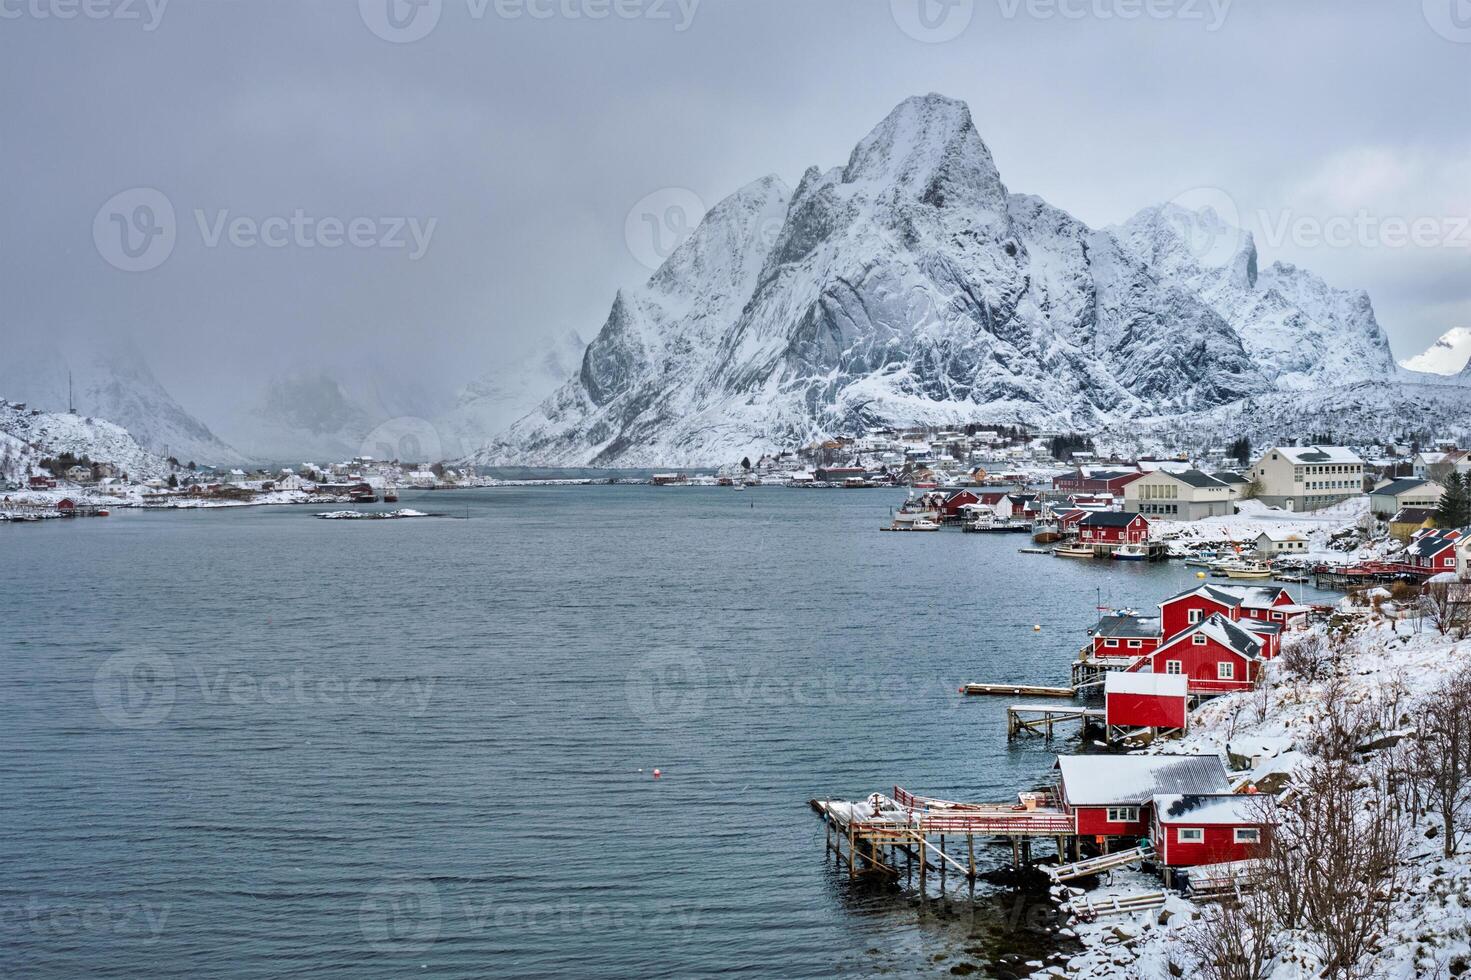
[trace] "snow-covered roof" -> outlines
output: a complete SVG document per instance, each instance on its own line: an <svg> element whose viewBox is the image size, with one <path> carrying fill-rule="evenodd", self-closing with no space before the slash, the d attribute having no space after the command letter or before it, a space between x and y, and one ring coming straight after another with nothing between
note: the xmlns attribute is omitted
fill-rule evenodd
<svg viewBox="0 0 1471 980"><path fill-rule="evenodd" d="M1454 545L1461 535L1457 529L1427 529L1416 536L1405 550L1405 554L1416 557L1425 558L1430 558L1443 551L1446 547Z"/></svg>
<svg viewBox="0 0 1471 980"><path fill-rule="evenodd" d="M1258 824L1263 822L1263 808L1273 806L1269 797L1251 794L1210 793L1206 794L1159 794L1154 797L1155 811L1161 824L1224 825Z"/></svg>
<svg viewBox="0 0 1471 980"><path fill-rule="evenodd" d="M1363 460L1355 453L1346 447L1326 446L1307 446L1305 447L1276 447L1276 451L1295 464L1362 464Z"/></svg>
<svg viewBox="0 0 1471 980"><path fill-rule="evenodd" d="M1276 601L1286 590L1279 586L1255 586L1221 585L1210 583L1203 583L1167 598L1162 605L1194 595L1200 595L1226 606L1242 605L1251 608L1271 608Z"/></svg>
<svg viewBox="0 0 1471 980"><path fill-rule="evenodd" d="M1300 534L1275 530L1261 532L1258 536L1258 540L1265 538L1274 543L1283 543L1295 541L1302 541L1306 540L1304 536Z"/></svg>
<svg viewBox="0 0 1471 980"><path fill-rule="evenodd" d="M1188 680L1183 674L1177 675L1154 673L1111 671L1105 675L1105 694L1131 694L1185 698L1188 692Z"/></svg>
<svg viewBox="0 0 1471 980"><path fill-rule="evenodd" d="M1101 806L1123 804L1141 804L1160 794L1177 793L1223 793L1229 790L1227 772L1216 755L1154 756L1124 756L1088 755L1084 756L1058 756L1057 766L1061 773L1067 804L1074 806Z"/></svg>
<svg viewBox="0 0 1471 980"><path fill-rule="evenodd" d="M1185 642L1197 634L1202 634L1244 658L1249 659L1259 659L1265 642L1246 629L1217 612L1195 626L1182 632L1160 648L1161 653Z"/></svg>

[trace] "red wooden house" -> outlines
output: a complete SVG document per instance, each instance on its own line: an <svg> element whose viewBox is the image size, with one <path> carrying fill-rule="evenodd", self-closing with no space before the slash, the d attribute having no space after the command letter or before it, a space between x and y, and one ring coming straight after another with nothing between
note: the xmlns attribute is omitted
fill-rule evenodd
<svg viewBox="0 0 1471 980"><path fill-rule="evenodd" d="M1404 553L1404 562L1416 569L1433 574L1457 570L1456 543L1462 536L1460 529L1438 529L1432 528L1419 531L1412 538Z"/></svg>
<svg viewBox="0 0 1471 980"><path fill-rule="evenodd" d="M34 490L55 489L57 486L57 480L51 477L37 475L29 476L28 485L29 489Z"/></svg>
<svg viewBox="0 0 1471 980"><path fill-rule="evenodd" d="M1055 490L1070 493L1103 493L1118 496L1122 495L1124 487L1143 476L1143 472L1136 470L1110 470L1095 468L1081 467L1072 473L1054 477L1053 486Z"/></svg>
<svg viewBox="0 0 1471 980"><path fill-rule="evenodd" d="M1118 512L1095 512L1085 515L1078 523L1078 539L1081 544L1105 544L1110 545L1141 544L1147 542L1149 534L1149 521L1141 515Z"/></svg>
<svg viewBox="0 0 1471 980"><path fill-rule="evenodd" d="M1269 660L1280 651L1280 634L1282 629L1305 622L1308 608L1296 603L1286 589L1276 586L1233 586L1204 583L1161 602L1162 638L1167 641L1213 615L1221 615L1264 637L1267 642L1265 655Z"/></svg>
<svg viewBox="0 0 1471 980"><path fill-rule="evenodd" d="M1153 798L1153 824L1149 835L1162 864L1171 867L1199 866L1239 861L1261 856L1271 829L1271 802L1269 796L1212 794L1160 794Z"/></svg>
<svg viewBox="0 0 1471 980"><path fill-rule="evenodd" d="M1216 694L1252 688L1258 677L1268 640L1222 614L1217 613L1168 640L1129 670L1185 676L1190 694Z"/></svg>
<svg viewBox="0 0 1471 980"><path fill-rule="evenodd" d="M1105 722L1110 727L1133 728L1186 729L1188 720L1188 695L1186 678L1178 675L1120 672L1115 671L1105 675Z"/></svg>
<svg viewBox="0 0 1471 980"><path fill-rule="evenodd" d="M1059 529L1065 533L1075 531L1079 523L1089 512L1081 509L1070 509L1061 512L1058 518Z"/></svg>
<svg viewBox="0 0 1471 980"><path fill-rule="evenodd" d="M1088 756L1058 756L1059 783L1058 798L1063 807L1074 815L1076 833L1100 838L1121 837L1138 839L1147 835L1153 822L1153 798L1160 793L1215 794L1229 792L1227 772L1216 755Z"/></svg>
<svg viewBox="0 0 1471 980"><path fill-rule="evenodd" d="M1092 652L1095 658L1118 658L1132 661L1156 649L1161 644L1160 619L1156 617L1143 617L1127 613L1107 613L1092 630Z"/></svg>
<svg viewBox="0 0 1471 980"><path fill-rule="evenodd" d="M956 518L960 516L960 508L968 504L977 504L981 502L981 497L973 491L968 489L962 489L948 496L940 506L940 513L943 518Z"/></svg>

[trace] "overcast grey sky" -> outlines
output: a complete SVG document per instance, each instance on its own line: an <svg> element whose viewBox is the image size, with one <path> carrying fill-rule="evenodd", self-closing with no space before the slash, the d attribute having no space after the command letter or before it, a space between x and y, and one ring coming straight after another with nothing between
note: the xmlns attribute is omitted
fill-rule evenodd
<svg viewBox="0 0 1471 980"><path fill-rule="evenodd" d="M833 166L903 96L935 90L967 101L1011 191L1033 192L1097 225L1203 186L1225 190L1267 259L1292 259L1339 285L1368 289L1399 358L1418 350L1471 315L1471 110L1471 4L1462 0L946 0L662 0L420 0L176 0L31 0L0 0L0 146L7 225L0 247L4 333L127 333L138 339L173 392L203 418L279 371L377 358L390 372L448 390L570 328L592 337L618 288L648 275L624 228L630 209L648 194L685 187L707 204L772 171L794 185L806 165ZM119 233L98 210L116 194L145 246L149 212L136 212L138 187L157 189L175 210L173 250L146 272L115 268L159 257L118 253ZM1421 244L1399 245L1395 219L1422 219ZM313 223L301 234L288 225L297 209ZM1343 242L1315 243L1321 223Z"/></svg>

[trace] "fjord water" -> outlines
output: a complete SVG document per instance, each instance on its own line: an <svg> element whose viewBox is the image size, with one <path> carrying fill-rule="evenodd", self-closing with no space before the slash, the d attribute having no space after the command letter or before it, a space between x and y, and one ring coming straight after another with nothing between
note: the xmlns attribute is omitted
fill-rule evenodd
<svg viewBox="0 0 1471 980"><path fill-rule="evenodd" d="M110 518L0 527L7 577L0 599L0 744L0 974L22 976L447 976L934 975L971 962L986 976L1003 953L1038 958L1048 949L1046 901L982 883L976 901L928 902L848 879L823 853L823 827L805 806L812 796L859 797L895 784L949 798L1003 800L1046 777L1052 756L1038 740L1006 744L1003 699L960 698L963 681L1061 683L1098 605L1146 607L1195 579L1181 566L1071 561L1016 553L1024 536L878 533L902 492L549 487L407 494L402 504L460 519L321 522L306 507L116 513ZM988 844L980 860L997 867L1005 855Z"/></svg>

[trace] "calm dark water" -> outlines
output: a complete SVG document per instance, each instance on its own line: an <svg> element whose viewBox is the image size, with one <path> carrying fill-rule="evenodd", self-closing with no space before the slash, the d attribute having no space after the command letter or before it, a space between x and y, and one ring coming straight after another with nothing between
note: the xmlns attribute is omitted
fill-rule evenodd
<svg viewBox="0 0 1471 980"><path fill-rule="evenodd" d="M942 796L1003 800L1045 775L1052 757L1039 742L1006 744L1003 700L959 698L955 688L968 679L1062 684L1097 603L1146 606L1194 579L1183 567L1079 562L1017 554L1020 536L878 533L899 493L571 487L417 494L403 504L471 518L385 522L319 522L308 507L157 513L0 528L5 574L0 616L0 974L8 976L433 976L948 975L952 966L1045 949L1046 902L985 884L974 901L927 902L848 881L823 854L821 825L804 805L814 795L856 797L896 784Z"/></svg>

